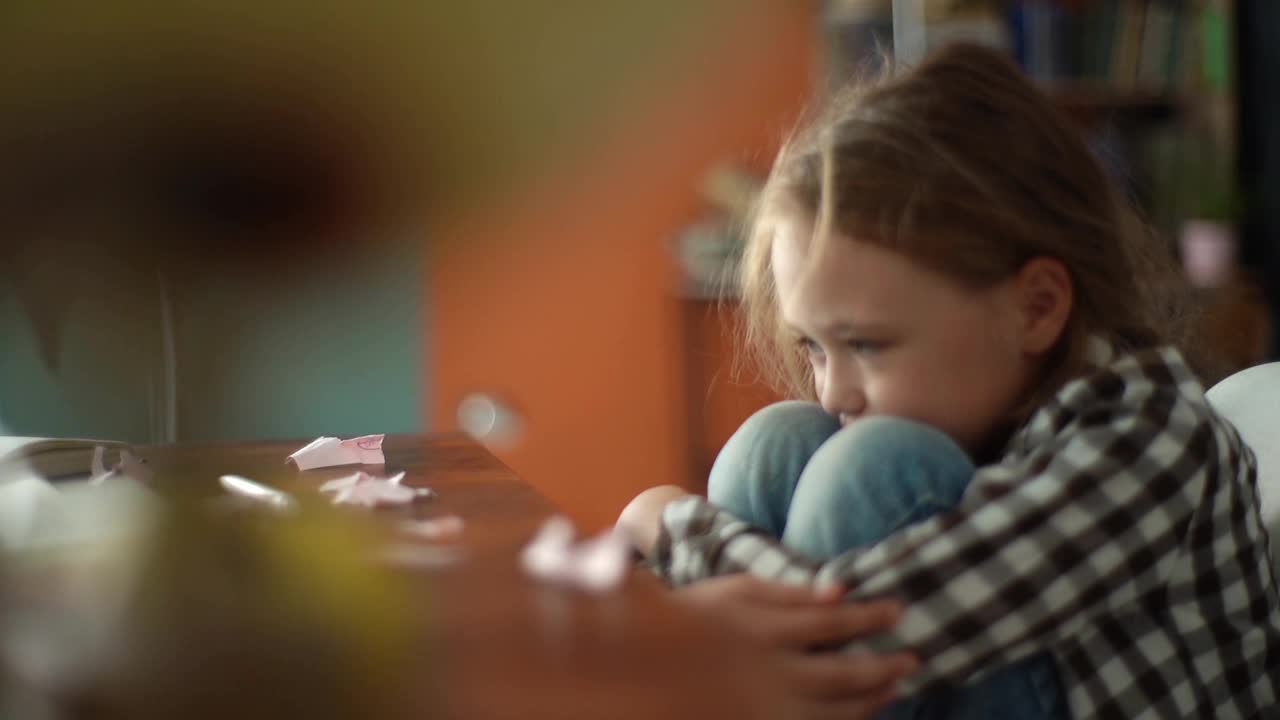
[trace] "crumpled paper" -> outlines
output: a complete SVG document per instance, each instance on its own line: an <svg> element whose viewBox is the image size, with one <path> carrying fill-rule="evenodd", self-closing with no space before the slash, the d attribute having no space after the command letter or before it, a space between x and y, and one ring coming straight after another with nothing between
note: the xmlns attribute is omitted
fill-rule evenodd
<svg viewBox="0 0 1280 720"><path fill-rule="evenodd" d="M408 504L416 500L434 497L436 492L428 488L418 488L401 484L406 474L402 471L389 478L381 478L361 471L325 483L318 489L323 493L332 493L331 502L336 505L346 504L371 507Z"/></svg>
<svg viewBox="0 0 1280 720"><path fill-rule="evenodd" d="M631 562L631 546L619 531L612 529L584 541L574 543L576 532L571 520L561 514L549 518L521 553L521 564L526 571L535 577L546 581L570 586L597 593L610 591L620 586L626 578Z"/></svg>
<svg viewBox="0 0 1280 720"><path fill-rule="evenodd" d="M93 484L101 484L112 478L127 478L142 483L146 482L152 478L152 471L146 463L134 455L127 449L120 451L118 462L110 468L106 467L105 456L105 447L96 445L92 458L89 482Z"/></svg>
<svg viewBox="0 0 1280 720"><path fill-rule="evenodd" d="M369 464L376 465L385 464L385 458L382 447L385 435L381 434L357 437L345 440L334 437L320 437L290 455L289 459L301 470L325 467L359 464Z"/></svg>

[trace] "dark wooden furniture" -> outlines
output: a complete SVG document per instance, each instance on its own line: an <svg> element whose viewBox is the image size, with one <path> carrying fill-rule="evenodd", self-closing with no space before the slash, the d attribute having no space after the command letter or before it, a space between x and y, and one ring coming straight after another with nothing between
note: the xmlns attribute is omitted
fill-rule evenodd
<svg viewBox="0 0 1280 720"><path fill-rule="evenodd" d="M436 677L423 679L440 689L443 707L432 708L431 718L746 718L759 716L764 701L758 676L761 669L754 656L669 599L667 591L649 571L638 569L618 592L598 596L540 583L526 576L517 563L519 551L555 507L486 451L463 436L389 436L386 442L387 471L406 470L408 483L435 488L439 498L416 506L373 511L388 523L455 513L467 523L459 544L466 559L452 568L423 572L423 607L433 613ZM320 474L299 472L284 464L285 457L303 442L153 448L143 450L156 469L217 489L217 474L239 473L299 494L314 493Z"/></svg>

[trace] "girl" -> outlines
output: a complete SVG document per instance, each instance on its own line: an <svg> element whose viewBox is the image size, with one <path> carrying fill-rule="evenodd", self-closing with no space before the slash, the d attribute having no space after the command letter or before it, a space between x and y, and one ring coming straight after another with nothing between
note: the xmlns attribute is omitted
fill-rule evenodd
<svg viewBox="0 0 1280 720"><path fill-rule="evenodd" d="M777 629L815 609L775 586L707 578L739 573L807 588L840 587L846 609L887 597L902 603L898 622L847 644L846 717L864 715L896 690L884 717L1087 718L1280 717L1280 596L1258 507L1253 454L1205 402L1201 386L1176 346L1184 322L1173 259L1138 223L1078 135L1012 63L993 51L956 45L913 71L836 97L822 118L789 142L774 165L746 257L743 284L749 342L798 398L759 411L727 442L712 471L706 500L668 486L645 491L626 508L618 523L670 584L710 588L701 598L730 612L752 600L759 611L744 622ZM805 643L847 637L878 623L845 615L820 639L810 626Z"/></svg>

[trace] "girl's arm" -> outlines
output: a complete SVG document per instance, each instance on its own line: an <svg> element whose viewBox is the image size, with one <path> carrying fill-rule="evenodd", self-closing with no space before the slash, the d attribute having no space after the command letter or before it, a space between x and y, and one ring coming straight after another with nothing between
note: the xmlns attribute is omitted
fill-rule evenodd
<svg viewBox="0 0 1280 720"><path fill-rule="evenodd" d="M663 485L647 489L638 495L624 508L615 526L635 549L645 556L650 556L656 543L660 527L662 513L666 505L674 500L691 495L688 491L678 486L670 485Z"/></svg>
<svg viewBox="0 0 1280 720"><path fill-rule="evenodd" d="M914 651L925 663L905 688L910 692L937 680L963 681L1051 646L1056 640L1080 632L1095 616L1115 606L1142 602L1163 586L1206 486L1207 467L1217 467L1223 440L1210 422L1172 389L1148 385L1123 388L1106 403L1091 397L1082 410L1041 417L1045 439L1023 458L980 469L956 510L904 529L875 545L850 551L824 564L805 559L697 496L677 499L665 507L654 555L655 565L673 585L737 571L791 583L841 583L850 589L848 599L897 597L906 609L895 630L857 648ZM1218 483L1236 482L1236 478L1217 477ZM1243 466L1253 462L1245 452Z"/></svg>

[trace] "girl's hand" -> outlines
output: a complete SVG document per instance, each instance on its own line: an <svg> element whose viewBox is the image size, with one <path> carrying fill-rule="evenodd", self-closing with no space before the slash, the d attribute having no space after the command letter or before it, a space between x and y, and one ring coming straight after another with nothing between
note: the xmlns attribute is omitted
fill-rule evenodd
<svg viewBox="0 0 1280 720"><path fill-rule="evenodd" d="M686 490L672 484L651 488L639 494L623 510L616 524L637 550L645 556L650 555L657 539L662 511L669 502L691 494Z"/></svg>
<svg viewBox="0 0 1280 720"><path fill-rule="evenodd" d="M898 682L918 669L918 660L907 652L888 655L835 653L830 650L856 639L887 630L896 623L902 609L891 601L847 604L841 602L843 588L814 589L768 582L743 574L706 579L676 591L674 596L766 649L776 661L787 718L860 718L869 717L894 698Z"/></svg>

